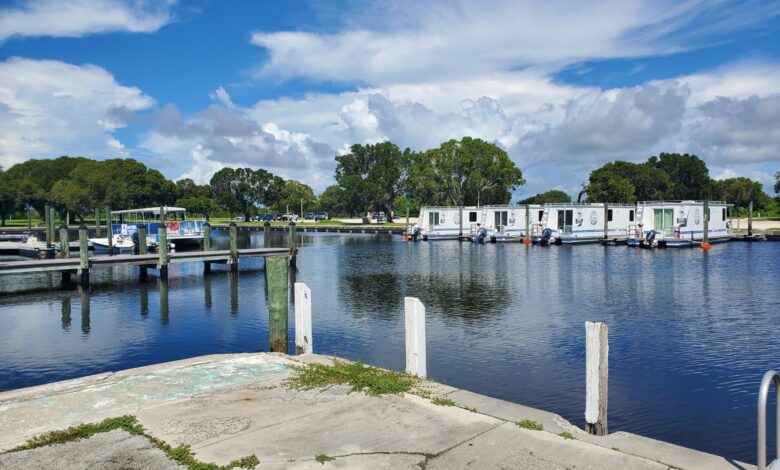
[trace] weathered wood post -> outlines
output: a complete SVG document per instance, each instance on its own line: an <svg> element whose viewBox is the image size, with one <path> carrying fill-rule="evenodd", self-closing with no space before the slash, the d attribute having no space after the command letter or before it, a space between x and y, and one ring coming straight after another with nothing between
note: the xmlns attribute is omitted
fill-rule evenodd
<svg viewBox="0 0 780 470"><path fill-rule="evenodd" d="M263 225L263 228L264 248L270 248L270 221L265 221Z"/></svg>
<svg viewBox="0 0 780 470"><path fill-rule="evenodd" d="M232 271L237 271L238 267L238 262L237 233L237 227L235 222L231 221L229 225L229 241L230 257L229 262Z"/></svg>
<svg viewBox="0 0 780 470"><path fill-rule="evenodd" d="M296 268L297 249L296 246L296 225L294 221L290 221L288 225L288 241L290 257L290 265L292 269Z"/></svg>
<svg viewBox="0 0 780 470"><path fill-rule="evenodd" d="M158 228L158 265L159 275L161 279L167 279L168 275L168 257L167 236L166 227L161 224Z"/></svg>
<svg viewBox="0 0 780 470"><path fill-rule="evenodd" d="M608 217L609 213L609 205L608 203L604 203L604 239L607 240L609 235L608 233L609 223Z"/></svg>
<svg viewBox="0 0 780 470"><path fill-rule="evenodd" d="M404 301L405 307L406 366L406 372L423 378L427 377L426 344L425 319L425 308L419 299L412 297L405 297Z"/></svg>
<svg viewBox="0 0 780 470"><path fill-rule="evenodd" d="M701 243L702 248L709 248L708 240L709 218L709 201L704 199L703 204L703 234L702 245Z"/></svg>
<svg viewBox="0 0 780 470"><path fill-rule="evenodd" d="M525 217L525 236L523 242L525 244L530 244L531 242L530 231L530 204L526 204Z"/></svg>
<svg viewBox="0 0 780 470"><path fill-rule="evenodd" d="M95 208L95 237L99 239L101 231L100 224L100 210L99 208Z"/></svg>
<svg viewBox="0 0 780 470"><path fill-rule="evenodd" d="M113 234L112 223L111 210L109 206L106 206L106 217L107 225L106 229L107 233L107 239L108 251L109 255L113 255Z"/></svg>
<svg viewBox="0 0 780 470"><path fill-rule="evenodd" d="M68 229L65 224L61 224L59 231L60 256L60 258L69 258L69 242Z"/></svg>
<svg viewBox="0 0 780 470"><path fill-rule="evenodd" d="M32 209L28 204L27 207L27 232L29 236L32 232L31 233L32 226L32 216L31 211L32 213Z"/></svg>
<svg viewBox="0 0 780 470"><path fill-rule="evenodd" d="M459 206L459 240L462 240L463 236L463 206Z"/></svg>
<svg viewBox="0 0 780 470"><path fill-rule="evenodd" d="M141 224L137 229L138 239L138 251L139 255L143 255L147 254L147 229L145 224ZM148 281L148 268L145 266L140 266L140 270L139 277L141 281Z"/></svg>
<svg viewBox="0 0 780 470"><path fill-rule="evenodd" d="M294 284L295 292L295 334L296 354L309 354L313 352L311 316L311 289L304 283L297 282Z"/></svg>
<svg viewBox="0 0 780 470"><path fill-rule="evenodd" d="M749 200L748 215L748 236L752 238L753 232L752 224L753 204L753 200Z"/></svg>
<svg viewBox="0 0 780 470"><path fill-rule="evenodd" d="M82 287L88 287L89 283L89 261L88 232L85 225L81 224L79 228L79 260L80 258L78 273L80 276L80 283Z"/></svg>
<svg viewBox="0 0 780 470"><path fill-rule="evenodd" d="M47 249L51 248L53 239L52 228L50 221L51 214L50 209L47 203L44 210L44 220L46 231L46 243Z"/></svg>
<svg viewBox="0 0 780 470"><path fill-rule="evenodd" d="M209 222L205 222L203 226L203 240L202 247L204 252L211 251L211 226ZM204 273L211 273L211 261L204 261Z"/></svg>
<svg viewBox="0 0 780 470"><path fill-rule="evenodd" d="M269 326L269 333L270 351L275 352L288 353L288 286L289 264L286 256L271 256L266 258L266 276L268 292Z"/></svg>
<svg viewBox="0 0 780 470"><path fill-rule="evenodd" d="M595 322L585 321L586 337L586 386L585 429L588 433L598 435L606 435L608 431L607 423L608 397L608 326L601 322Z"/></svg>

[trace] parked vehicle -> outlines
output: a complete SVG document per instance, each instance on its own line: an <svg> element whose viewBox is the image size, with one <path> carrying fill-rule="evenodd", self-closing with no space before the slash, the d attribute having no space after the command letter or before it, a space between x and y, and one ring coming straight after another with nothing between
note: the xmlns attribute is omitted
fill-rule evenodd
<svg viewBox="0 0 780 470"><path fill-rule="evenodd" d="M246 220L245 216L241 215L242 216L236 216L234 220L238 222L244 222Z"/></svg>
<svg viewBox="0 0 780 470"><path fill-rule="evenodd" d="M305 220L316 220L315 218L315 214L313 213L307 213L305 217Z"/></svg>
<svg viewBox="0 0 780 470"><path fill-rule="evenodd" d="M325 220L329 220L329 218L328 213L324 212L319 212L314 216L314 220L316 221Z"/></svg>

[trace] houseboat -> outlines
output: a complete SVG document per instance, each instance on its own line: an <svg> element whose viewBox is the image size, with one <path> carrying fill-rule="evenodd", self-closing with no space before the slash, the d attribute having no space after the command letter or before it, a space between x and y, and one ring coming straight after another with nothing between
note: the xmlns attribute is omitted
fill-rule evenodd
<svg viewBox="0 0 780 470"><path fill-rule="evenodd" d="M532 227L532 242L542 244L574 244L597 243L603 240L623 241L628 238L630 225L634 223L636 216L636 207L632 205L593 203L588 204L572 203L561 203L559 204L545 204L543 208L537 212L538 220Z"/></svg>
<svg viewBox="0 0 780 470"><path fill-rule="evenodd" d="M186 209L177 207L166 207L162 208L163 218L160 217L161 207L157 207L112 211L111 237L112 236L113 253L133 253L135 244L134 238L140 226L145 226L147 233L147 244L150 250L154 250L159 242L158 229L163 221L166 227L166 237L170 247L197 246L202 244L204 220L188 220L186 216ZM108 238L94 238L90 240L96 252L108 252Z"/></svg>
<svg viewBox="0 0 780 470"><path fill-rule="evenodd" d="M530 236L530 228L535 222L536 215L541 206L537 205L526 206L522 205L494 205L480 207L475 216L469 213L469 219L476 219L476 222L469 222L469 231L473 241L487 241L495 243L514 242L521 242L526 236L526 211L529 210L528 231Z"/></svg>
<svg viewBox="0 0 780 470"><path fill-rule="evenodd" d="M704 229L705 203L701 201L649 201L637 203L636 224L629 228L628 246L655 247L687 247L699 245L703 242ZM732 205L719 201L708 201L708 243L715 243L728 241L731 237L731 211Z"/></svg>
<svg viewBox="0 0 780 470"><path fill-rule="evenodd" d="M462 226L460 218L461 212L461 207L445 206L421 207L418 220L417 227L413 227L412 230L419 230L422 239L430 241L451 239L452 240L458 240L462 232L465 235L469 233L469 221L473 218L476 222L477 212L477 208L472 206L463 207L462 210L464 220Z"/></svg>

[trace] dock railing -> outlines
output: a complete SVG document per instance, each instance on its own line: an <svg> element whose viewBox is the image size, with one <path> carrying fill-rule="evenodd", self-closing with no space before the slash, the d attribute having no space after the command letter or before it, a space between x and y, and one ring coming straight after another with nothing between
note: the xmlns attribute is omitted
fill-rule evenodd
<svg viewBox="0 0 780 470"><path fill-rule="evenodd" d="M780 394L780 374L772 370L765 373L762 380L759 390L758 403L758 430L757 434L758 440L757 452L758 452L757 464L758 470L766 470L769 468L775 468L780 461L780 399L778 402L776 413L776 459L769 463L769 467L767 466L766 445L766 411L769 393L771 385L774 381L776 394Z"/></svg>

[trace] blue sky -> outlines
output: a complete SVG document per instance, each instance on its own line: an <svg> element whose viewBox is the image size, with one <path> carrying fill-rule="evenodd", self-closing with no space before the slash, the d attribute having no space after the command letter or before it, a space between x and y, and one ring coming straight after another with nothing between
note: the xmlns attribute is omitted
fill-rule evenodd
<svg viewBox="0 0 780 470"><path fill-rule="evenodd" d="M708 163L713 177L748 176L770 186L780 166L780 1L605 1L600 3L509 1L358 1L331 2L40 0L0 2L0 164L6 167L25 159L77 154L100 159L121 156L137 158L173 179L189 177L203 183L222 166L262 167L285 177L302 180L319 192L333 182L334 158L352 144L388 140L420 151L468 134L500 144L523 171L528 183L515 192L520 197L555 188L575 195L591 170L615 158L639 162L662 151L694 152Z"/></svg>

